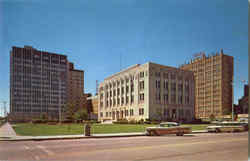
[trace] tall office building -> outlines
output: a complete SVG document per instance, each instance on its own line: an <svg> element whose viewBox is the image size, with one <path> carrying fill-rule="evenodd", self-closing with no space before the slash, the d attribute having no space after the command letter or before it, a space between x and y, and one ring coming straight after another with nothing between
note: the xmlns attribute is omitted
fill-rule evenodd
<svg viewBox="0 0 250 161"><path fill-rule="evenodd" d="M49 118L60 119L60 117L63 112L63 108L66 103L67 95L66 96L67 88L67 56L58 54L42 51L37 50L29 46L24 46L24 48L16 47L12 47L10 54L10 118L16 120L21 119L28 120L39 117L43 114L47 114Z"/></svg>
<svg viewBox="0 0 250 161"><path fill-rule="evenodd" d="M129 120L154 119L182 121L192 121L194 118L194 77L193 72L181 70L181 69L170 67L149 62L141 65L137 64L113 75L107 78L99 84L98 103L98 120L112 120L127 119Z"/></svg>
<svg viewBox="0 0 250 161"><path fill-rule="evenodd" d="M72 104L77 108L74 110L78 110L79 108L83 108L87 102L87 98L84 94L84 71L82 70L78 70L74 68L74 64L73 63L69 63L68 78L68 98L67 102Z"/></svg>
<svg viewBox="0 0 250 161"><path fill-rule="evenodd" d="M196 118L209 118L212 114L216 117L220 117L225 114L229 114L232 108L232 95L233 90L232 86L233 78L233 57L224 54L222 49L220 54L218 53L211 55L207 56L203 53L198 55L194 60L192 60L187 64L182 65L180 68L185 70L189 70L194 72L195 82L195 114Z"/></svg>

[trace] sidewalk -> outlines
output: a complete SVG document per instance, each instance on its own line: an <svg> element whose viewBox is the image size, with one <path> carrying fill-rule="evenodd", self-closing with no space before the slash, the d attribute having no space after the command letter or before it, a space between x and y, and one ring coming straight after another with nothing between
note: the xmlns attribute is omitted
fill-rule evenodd
<svg viewBox="0 0 250 161"><path fill-rule="evenodd" d="M3 124L0 129L0 138L12 138L17 136L14 130L11 125L7 122L8 123Z"/></svg>

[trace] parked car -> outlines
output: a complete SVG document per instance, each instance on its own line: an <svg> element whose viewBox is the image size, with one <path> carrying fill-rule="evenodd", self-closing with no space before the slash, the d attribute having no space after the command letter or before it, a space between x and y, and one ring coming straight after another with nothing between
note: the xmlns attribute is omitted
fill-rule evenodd
<svg viewBox="0 0 250 161"><path fill-rule="evenodd" d="M225 122L216 123L215 125L209 126L206 128L208 132L217 132L215 133L222 132L238 132L247 131L248 129L248 124L239 122L231 122L223 121Z"/></svg>
<svg viewBox="0 0 250 161"><path fill-rule="evenodd" d="M169 134L176 134L178 136L183 136L184 134L188 134L192 132L191 127L181 127L180 124L179 124L175 122L162 122L164 123L160 123L158 126L154 127L150 127L146 128L146 135L151 136L157 136Z"/></svg>

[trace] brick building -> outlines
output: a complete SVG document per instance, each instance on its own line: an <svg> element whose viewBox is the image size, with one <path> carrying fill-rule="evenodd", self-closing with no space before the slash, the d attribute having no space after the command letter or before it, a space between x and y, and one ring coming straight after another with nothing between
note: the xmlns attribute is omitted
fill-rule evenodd
<svg viewBox="0 0 250 161"><path fill-rule="evenodd" d="M225 114L229 114L231 110L232 106L232 92L233 88L232 84L233 80L233 68L234 70L233 61L233 57L224 54L222 49L220 54L217 53L213 55L206 56L204 53L198 57L192 60L187 64L182 65L180 68L185 70L189 70L194 72L195 82L195 118L208 118L212 114L216 116L216 117L220 117Z"/></svg>
<svg viewBox="0 0 250 161"><path fill-rule="evenodd" d="M68 68L68 88L67 103L73 104L77 110L80 108L84 108L84 106L86 103L86 97L84 94L84 72L83 70L79 70L74 68L74 64L70 62L69 61Z"/></svg>

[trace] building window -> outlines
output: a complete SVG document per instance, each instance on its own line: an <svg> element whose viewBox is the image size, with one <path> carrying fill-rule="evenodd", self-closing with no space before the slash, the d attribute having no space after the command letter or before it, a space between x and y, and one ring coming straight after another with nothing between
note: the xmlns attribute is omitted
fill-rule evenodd
<svg viewBox="0 0 250 161"><path fill-rule="evenodd" d="M174 82L172 83L171 84L171 92L174 93L176 92L176 83Z"/></svg>
<svg viewBox="0 0 250 161"><path fill-rule="evenodd" d="M106 112L106 117L108 117L108 112Z"/></svg>
<svg viewBox="0 0 250 161"><path fill-rule="evenodd" d="M162 76L161 75L160 72L155 72L155 76L158 77Z"/></svg>
<svg viewBox="0 0 250 161"><path fill-rule="evenodd" d="M144 101L144 93L143 93L139 95L140 101Z"/></svg>
<svg viewBox="0 0 250 161"><path fill-rule="evenodd" d="M130 116L128 114L128 110L125 110L125 116Z"/></svg>
<svg viewBox="0 0 250 161"><path fill-rule="evenodd" d="M126 104L128 104L129 100L128 96L126 96Z"/></svg>
<svg viewBox="0 0 250 161"><path fill-rule="evenodd" d="M140 81L139 83L139 87L141 91L142 90L144 89L144 81Z"/></svg>
<svg viewBox="0 0 250 161"><path fill-rule="evenodd" d="M182 104L182 101L183 97L184 96L180 95L178 97L178 103L181 104Z"/></svg>
<svg viewBox="0 0 250 161"><path fill-rule="evenodd" d="M171 96L171 104L176 104L176 96L177 95L173 94Z"/></svg>
<svg viewBox="0 0 250 161"><path fill-rule="evenodd" d="M156 92L156 100L159 101L161 100L161 97L160 92Z"/></svg>
<svg viewBox="0 0 250 161"><path fill-rule="evenodd" d="M118 88L117 90L117 94L119 97L120 93L120 88Z"/></svg>
<svg viewBox="0 0 250 161"><path fill-rule="evenodd" d="M120 98L117 98L117 105L120 105Z"/></svg>
<svg viewBox="0 0 250 161"><path fill-rule="evenodd" d="M134 103L134 95L131 95L131 103Z"/></svg>
<svg viewBox="0 0 250 161"><path fill-rule="evenodd" d="M124 97L122 97L121 99L121 103L123 106L124 102Z"/></svg>
<svg viewBox="0 0 250 161"><path fill-rule="evenodd" d="M103 112L101 112L100 115L100 117L103 117Z"/></svg>
<svg viewBox="0 0 250 161"><path fill-rule="evenodd" d="M126 86L126 93L130 92L129 91L129 86Z"/></svg>
<svg viewBox="0 0 250 161"><path fill-rule="evenodd" d="M133 116L134 115L133 110L134 109L130 109L130 116Z"/></svg>
<svg viewBox="0 0 250 161"><path fill-rule="evenodd" d="M156 88L160 89L160 80L156 80Z"/></svg>
<svg viewBox="0 0 250 161"><path fill-rule="evenodd" d="M175 74L171 74L171 80L175 80L176 79L176 75Z"/></svg>
<svg viewBox="0 0 250 161"><path fill-rule="evenodd" d="M144 115L144 108L139 108L139 115Z"/></svg>
<svg viewBox="0 0 250 161"><path fill-rule="evenodd" d="M168 103L168 94L164 94L164 103Z"/></svg>
<svg viewBox="0 0 250 161"><path fill-rule="evenodd" d="M131 84L131 92L134 92L134 84Z"/></svg>
<svg viewBox="0 0 250 161"><path fill-rule="evenodd" d="M140 78L143 78L144 76L144 72L140 72Z"/></svg>
<svg viewBox="0 0 250 161"><path fill-rule="evenodd" d="M164 83L164 89L168 90L168 80L165 80Z"/></svg>
<svg viewBox="0 0 250 161"><path fill-rule="evenodd" d="M124 87L122 87L121 90L121 94L124 94Z"/></svg>
<svg viewBox="0 0 250 161"><path fill-rule="evenodd" d="M168 79L168 73L163 73L163 78Z"/></svg>

